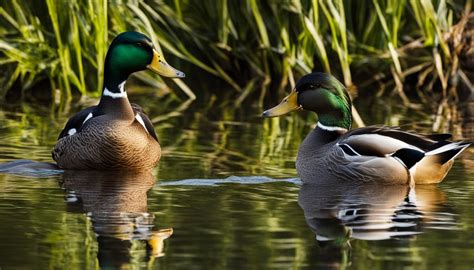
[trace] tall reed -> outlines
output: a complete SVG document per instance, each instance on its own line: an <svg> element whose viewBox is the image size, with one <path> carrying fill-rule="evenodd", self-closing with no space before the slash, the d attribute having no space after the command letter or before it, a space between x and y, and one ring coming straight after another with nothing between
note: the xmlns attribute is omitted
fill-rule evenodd
<svg viewBox="0 0 474 270"><path fill-rule="evenodd" d="M49 78L54 88L60 89L62 100L67 101L75 92L84 95L99 95L103 76L103 61L110 38L119 32L131 29L147 33L167 56L200 69L209 75L222 79L234 92L239 104L252 97L260 104L265 96L282 96L288 84L293 85L296 78L315 69L333 73L348 86L361 83L361 74L373 74L374 68L379 75L371 79L392 77L397 92L406 104L410 103L403 85L406 76L416 74L423 78L430 77L432 81L439 80L445 96L449 78L456 71L451 68L453 56L446 37L472 0L458 1L441 0L401 1L390 0L368 1L330 0L234 1L160 0L119 2L47 0L43 2L21 2L13 0L0 7L0 30L3 35L0 45L0 63L4 68L4 78L0 94L5 95L17 81L24 90L31 89L38 81ZM196 98L192 88L186 85L184 81L176 81L176 85L190 98ZM152 82L150 74L140 74L139 78L147 82ZM165 86L165 81L158 80L158 86ZM430 69L435 72L435 76L429 73Z"/></svg>

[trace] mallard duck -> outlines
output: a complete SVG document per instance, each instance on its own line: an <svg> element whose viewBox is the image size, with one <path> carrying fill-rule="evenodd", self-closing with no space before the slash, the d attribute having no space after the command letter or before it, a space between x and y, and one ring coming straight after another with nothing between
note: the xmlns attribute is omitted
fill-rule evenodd
<svg viewBox="0 0 474 270"><path fill-rule="evenodd" d="M82 110L69 119L60 135L52 153L53 158L62 169L117 169L140 170L153 168L159 161L161 154L161 150L156 133L150 120L140 106L130 103L127 97L126 86L126 81L130 74L147 69L166 77L185 77L184 73L171 67L154 47L150 38L140 33L131 31L119 34L111 43L106 56L104 68L104 83L102 95L99 104Z"/></svg>
<svg viewBox="0 0 474 270"><path fill-rule="evenodd" d="M442 181L452 166L454 158L471 144L464 142L453 142L447 141L452 135L446 134L422 135L411 132L403 131L396 127L376 126L370 126L351 130L352 119L351 108L351 100L345 86L331 75L315 72L302 77L288 96L278 105L264 112L263 117L274 117L283 115L290 112L303 109L315 112L318 116L318 122L314 130L310 132L299 147L296 163L297 172L303 181L326 183L334 181L379 182L385 184L421 184L438 183Z"/></svg>

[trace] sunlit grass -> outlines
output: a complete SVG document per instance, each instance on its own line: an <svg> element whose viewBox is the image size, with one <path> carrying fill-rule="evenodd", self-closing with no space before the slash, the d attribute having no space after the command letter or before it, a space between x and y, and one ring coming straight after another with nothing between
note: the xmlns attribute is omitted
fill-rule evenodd
<svg viewBox="0 0 474 270"><path fill-rule="evenodd" d="M261 105L266 96L281 96L298 77L314 70L331 72L355 92L354 86L366 80L361 74L377 72L393 79L395 89L406 105L410 103L403 86L406 76L415 74L420 77L419 86L432 85L439 80L443 95L448 95L449 78L455 75L460 66L455 65L456 53L448 45L453 27L466 12L470 12L472 0L460 1L439 0L405 1L384 0L376 1L321 0L303 1L222 1L131 1L125 2L48 0L44 2L21 2L14 0L0 7L0 32L4 38L0 42L0 64L4 67L1 95L19 88L14 86L18 81L21 89L31 91L38 81L46 79L61 95L60 101L68 102L73 94L97 96L101 91L103 76L103 62L108 44L117 33L127 30L137 30L145 33L151 37L159 50L163 49L167 57L186 62L210 75L221 79L232 88L239 104L252 97ZM197 96L184 80L175 83L192 100ZM140 74L139 78L148 83L153 82L150 74ZM164 81L158 81L157 86L163 86Z"/></svg>

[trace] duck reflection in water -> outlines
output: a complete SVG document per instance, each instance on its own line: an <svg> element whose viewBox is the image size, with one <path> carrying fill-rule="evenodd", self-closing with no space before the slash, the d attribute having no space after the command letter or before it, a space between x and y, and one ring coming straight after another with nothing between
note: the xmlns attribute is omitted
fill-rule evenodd
<svg viewBox="0 0 474 270"><path fill-rule="evenodd" d="M342 184L327 186L309 184L305 180L299 194L298 203L303 210L307 224L314 233L320 247L321 263L327 266L344 265L350 264L351 239L368 240L409 239L414 237L425 229L454 229L458 226L453 215L447 212L446 197L443 192L434 185L423 185L410 188L405 185L368 185ZM411 241L406 241L407 246Z"/></svg>
<svg viewBox="0 0 474 270"><path fill-rule="evenodd" d="M68 210L74 212L86 212L92 222L93 229L96 234L98 243L98 259L101 267L120 267L129 264L132 260L132 248L135 241L144 243L146 252L145 261L152 262L154 257L163 256L164 240L170 237L173 232L172 228L156 230L153 223L154 217L147 209L147 193L154 185L155 179L150 172L135 172L77 171L69 171L65 170L61 184L67 192L67 198Z"/></svg>

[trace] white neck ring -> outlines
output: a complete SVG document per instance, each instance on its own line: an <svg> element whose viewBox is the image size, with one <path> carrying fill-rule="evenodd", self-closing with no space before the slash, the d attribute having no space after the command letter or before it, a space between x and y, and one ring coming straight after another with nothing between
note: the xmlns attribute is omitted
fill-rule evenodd
<svg viewBox="0 0 474 270"><path fill-rule="evenodd" d="M124 88L125 82L127 81L124 81L118 85L120 92L118 93L112 92L106 88L105 87L102 95L105 96L111 97L115 99L116 98L126 98L127 96L127 94Z"/></svg>
<svg viewBox="0 0 474 270"><path fill-rule="evenodd" d="M349 131L345 128L334 126L328 126L321 124L323 123L318 122L317 125L320 128L327 131L341 131L346 132Z"/></svg>

